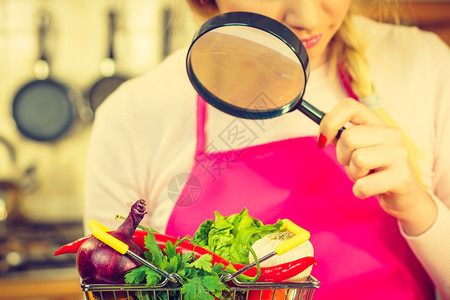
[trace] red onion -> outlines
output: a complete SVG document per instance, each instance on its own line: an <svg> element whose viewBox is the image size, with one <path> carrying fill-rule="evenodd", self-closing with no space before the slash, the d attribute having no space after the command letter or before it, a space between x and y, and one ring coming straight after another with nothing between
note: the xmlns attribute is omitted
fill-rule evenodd
<svg viewBox="0 0 450 300"><path fill-rule="evenodd" d="M76 260L76 265L80 276L84 284L120 284L125 283L124 277L127 272L141 265L140 263L118 252L94 237L91 237L82 244L77 253ZM146 204L144 200L140 199L134 203L128 216L124 222L115 231L110 234L128 245L130 250L138 255L143 256L143 252L139 246L132 240L132 235L143 218L146 213Z"/></svg>

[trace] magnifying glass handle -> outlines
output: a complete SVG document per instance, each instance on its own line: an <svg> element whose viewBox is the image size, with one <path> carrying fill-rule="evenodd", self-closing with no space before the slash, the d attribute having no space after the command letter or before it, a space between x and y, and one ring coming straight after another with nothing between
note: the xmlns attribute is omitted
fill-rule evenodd
<svg viewBox="0 0 450 300"><path fill-rule="evenodd" d="M321 111L305 100L302 100L297 108L297 109L319 125L320 125L321 121L325 114ZM338 132L335 138L339 138L345 128L346 127L342 127Z"/></svg>

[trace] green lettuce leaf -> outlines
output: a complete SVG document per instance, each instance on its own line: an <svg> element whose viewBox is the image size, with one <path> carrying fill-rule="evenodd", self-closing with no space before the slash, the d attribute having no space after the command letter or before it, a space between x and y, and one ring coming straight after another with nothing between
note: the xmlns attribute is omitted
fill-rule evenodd
<svg viewBox="0 0 450 300"><path fill-rule="evenodd" d="M259 239L270 233L278 231L282 224L281 220L274 224L270 225L265 225L259 220L250 216L247 209L245 207L240 213L231 215L226 217L222 216L219 212L215 212L215 221L209 220L201 224L194 236L193 243L203 247L213 252L234 263L249 264L248 256L249 254L248 246L250 246ZM209 238L205 241L206 236Z"/></svg>

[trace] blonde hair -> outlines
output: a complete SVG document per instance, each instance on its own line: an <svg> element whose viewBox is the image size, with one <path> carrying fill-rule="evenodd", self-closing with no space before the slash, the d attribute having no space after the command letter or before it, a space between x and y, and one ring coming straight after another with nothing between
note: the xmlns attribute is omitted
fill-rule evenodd
<svg viewBox="0 0 450 300"><path fill-rule="evenodd" d="M336 74L338 66L343 67L348 73L351 79L351 88L353 92L360 100L376 94L375 87L370 77L370 70L368 61L366 57L366 42L358 30L353 22L353 15L357 13L369 16L379 21L387 21L400 24L402 19L406 20L406 16L402 14L398 1L394 0L364 1L358 1L354 0L340 28L333 38L329 48L328 59L331 70L330 74ZM418 180L422 183L421 176L418 165L419 161L423 155L418 148L391 117L385 112L383 108L379 107L374 110L384 121L388 125L398 129L402 132L404 145L407 148L413 170ZM214 0L186 0L194 13L202 22L220 13Z"/></svg>
<svg viewBox="0 0 450 300"><path fill-rule="evenodd" d="M368 61L366 57L366 42L354 24L352 18L358 8L352 7L349 11L338 31L331 42L333 47L329 47L328 59L333 72L335 75L339 66L343 67L348 73L351 79L350 85L353 92L360 100L371 97L376 94L375 87L370 77L370 70ZM384 120L387 125L399 129L402 133L404 145L408 151L409 156L414 173L421 184L423 184L422 178L418 164L423 155L420 150L393 119L392 119L380 105L373 110ZM387 17L390 21L398 24L401 20L398 3L390 1L391 5L395 5L394 9L380 6L378 13L378 19L384 22ZM398 12L387 16L386 11L393 12Z"/></svg>

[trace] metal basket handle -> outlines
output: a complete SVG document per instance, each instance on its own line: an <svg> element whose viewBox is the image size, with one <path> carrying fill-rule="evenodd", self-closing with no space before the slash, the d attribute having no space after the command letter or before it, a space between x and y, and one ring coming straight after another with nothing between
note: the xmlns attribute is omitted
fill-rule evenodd
<svg viewBox="0 0 450 300"><path fill-rule="evenodd" d="M300 227L288 219L284 219L282 220L283 224L281 228L282 229L286 229L293 233L295 236L288 240L282 243L275 248L276 254L281 255L289 251L298 246L306 241L310 239L310 232Z"/></svg>
<svg viewBox="0 0 450 300"><path fill-rule="evenodd" d="M88 221L88 225L92 232L95 237L115 250L121 254L125 254L129 256L150 268L167 279L173 282L179 282L177 274L170 274L165 271L160 269L141 257L135 253L129 250L129 246L111 235L106 231L112 231L97 221L93 220Z"/></svg>
<svg viewBox="0 0 450 300"><path fill-rule="evenodd" d="M286 229L293 233L295 236L288 240L282 243L275 248L275 250L264 256L259 259L259 262L262 262L276 255L281 255L293 249L306 241L310 239L310 233L306 230L300 227L288 219L282 219L283 224L280 229ZM222 276L221 281L228 281L233 279L253 267L256 266L256 262L254 262L232 274L227 274Z"/></svg>

